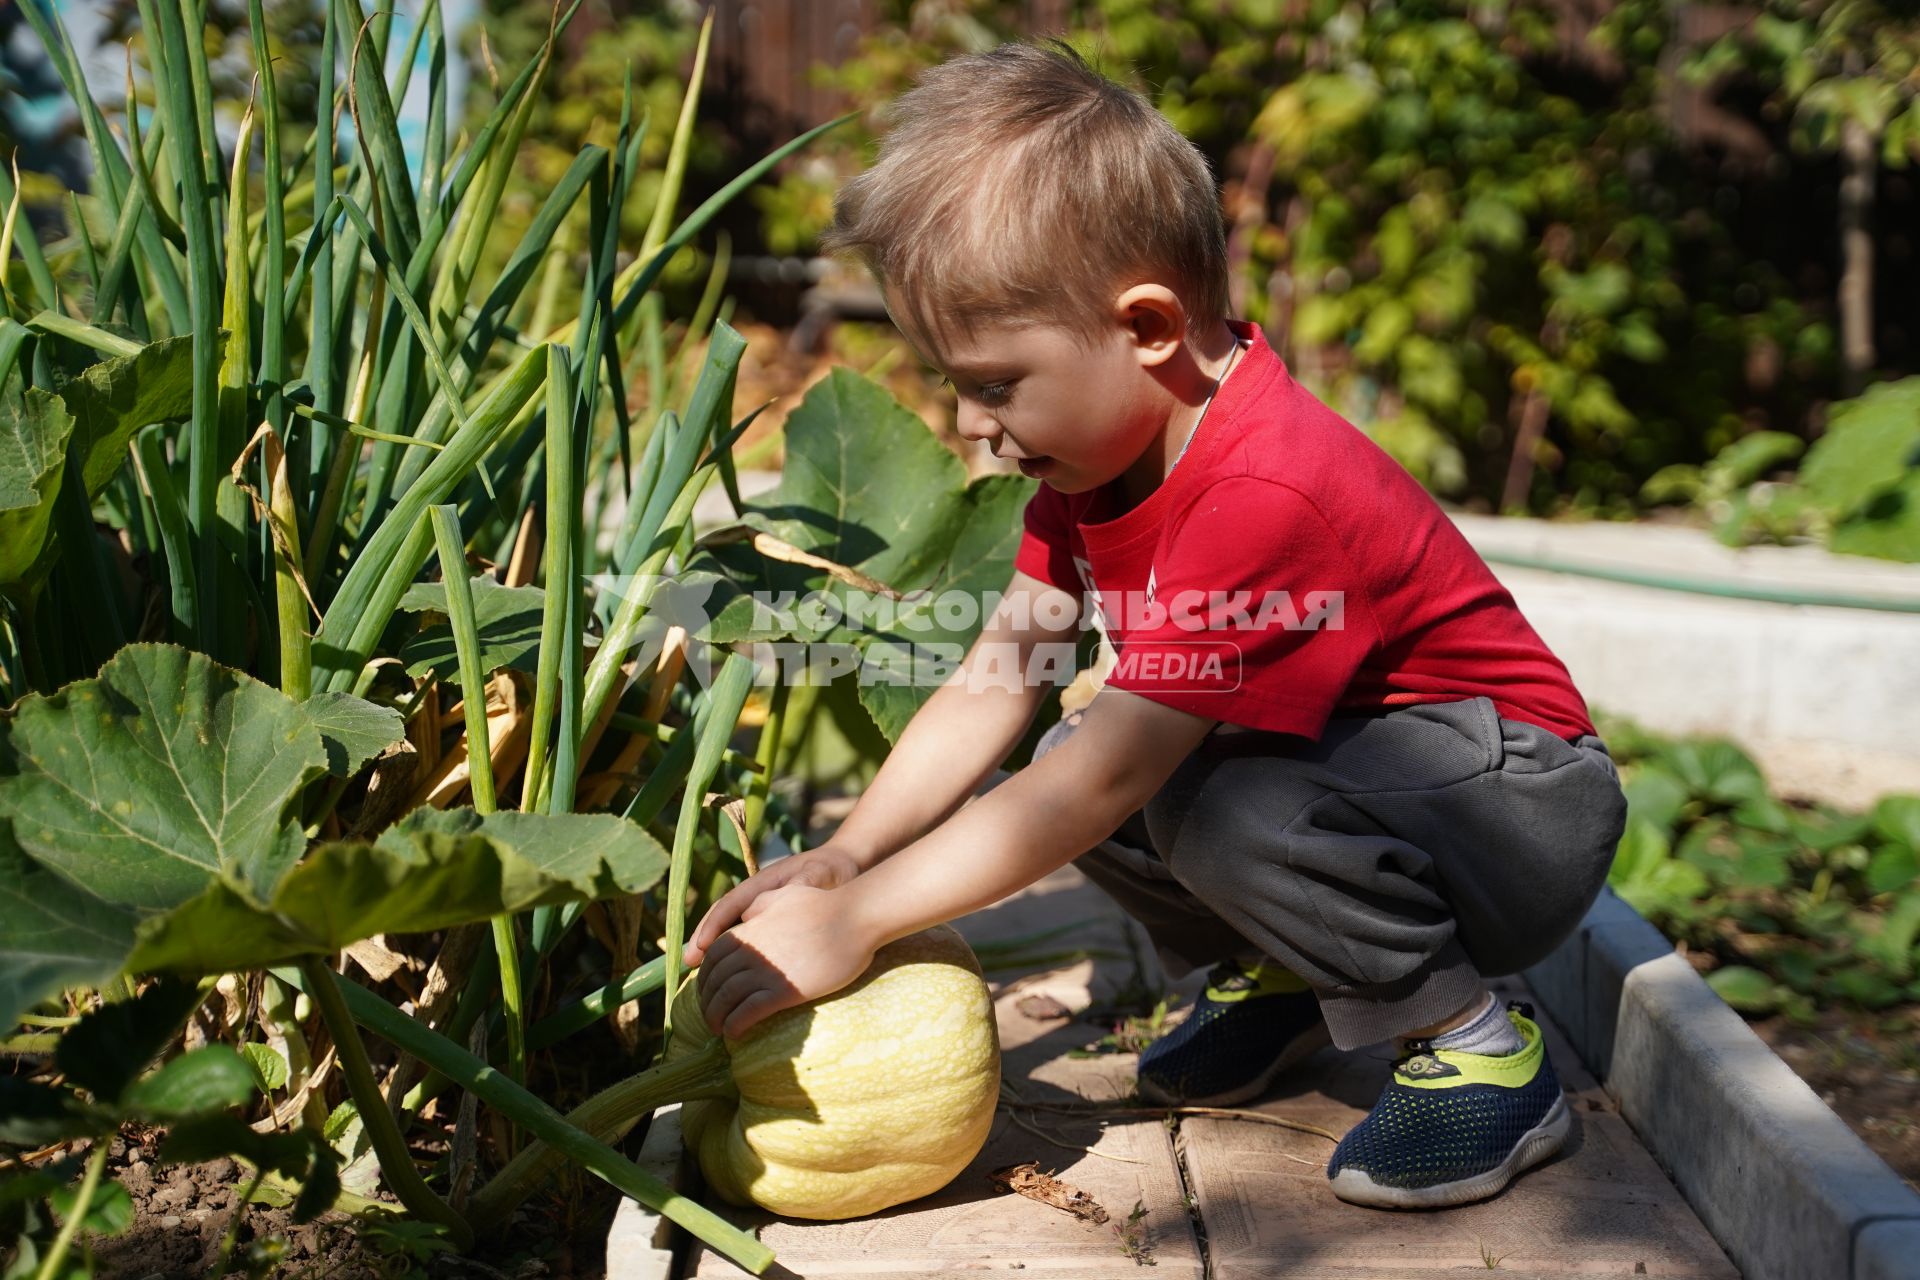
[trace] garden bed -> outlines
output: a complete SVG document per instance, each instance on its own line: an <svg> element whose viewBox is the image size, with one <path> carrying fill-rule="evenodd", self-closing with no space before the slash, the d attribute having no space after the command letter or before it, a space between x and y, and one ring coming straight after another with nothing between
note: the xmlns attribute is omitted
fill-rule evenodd
<svg viewBox="0 0 1920 1280"><path fill-rule="evenodd" d="M1752 1029L1909 1186L1920 1192L1920 1009L1909 1007L1886 1017L1845 1010L1825 1010L1812 1025L1800 1025L1778 1016L1751 1022Z"/></svg>

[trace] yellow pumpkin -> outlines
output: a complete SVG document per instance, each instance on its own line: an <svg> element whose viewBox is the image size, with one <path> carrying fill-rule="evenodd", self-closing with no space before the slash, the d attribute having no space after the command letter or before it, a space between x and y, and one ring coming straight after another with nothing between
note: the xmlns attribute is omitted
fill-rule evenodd
<svg viewBox="0 0 1920 1280"><path fill-rule="evenodd" d="M957 931L943 924L886 944L862 977L832 996L773 1014L740 1038L724 1040L734 1095L687 1101L681 1111L684 1137L715 1194L736 1205L757 1205L784 1216L828 1220L860 1217L935 1192L961 1172L984 1145L994 1118L1000 1083L1000 1051L991 998L977 959ZM684 983L673 1005L673 1032L662 1066L715 1052L714 1038L701 1017L694 982Z"/></svg>

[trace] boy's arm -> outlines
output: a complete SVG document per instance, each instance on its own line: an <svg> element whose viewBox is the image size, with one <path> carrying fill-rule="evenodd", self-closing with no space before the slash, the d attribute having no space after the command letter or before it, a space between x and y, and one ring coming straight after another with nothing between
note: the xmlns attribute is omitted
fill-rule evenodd
<svg viewBox="0 0 1920 1280"><path fill-rule="evenodd" d="M1016 570L993 617L989 619L958 671L916 713L852 811L829 841L869 869L944 821L967 801L1026 733L1051 683L1019 679L1017 689L978 680L975 674L998 655L998 670L1027 671L1040 645L1072 645L1077 635L1080 603L1073 595ZM1064 624L1052 629L1043 624L1048 617Z"/></svg>
<svg viewBox="0 0 1920 1280"><path fill-rule="evenodd" d="M703 1015L715 1033L737 1037L774 1012L830 994L858 978L883 944L996 902L1063 866L1110 835L1131 812L1143 806L1216 723L1110 687L1093 700L1081 725L1065 742L899 852L833 890L789 884L760 896L737 925L717 939L699 968L698 986Z"/></svg>
<svg viewBox="0 0 1920 1280"><path fill-rule="evenodd" d="M876 946L1000 901L1076 858L1112 834L1128 815L1144 806L1218 722L1171 708L1129 692L1108 688L1095 697L1078 729L1054 750L988 792L931 833L836 891L856 929Z"/></svg>
<svg viewBox="0 0 1920 1280"><path fill-rule="evenodd" d="M855 808L831 839L811 850L773 862L716 900L689 936L683 960L690 966L705 965L711 948L738 921L753 918L761 898L791 886L831 888L855 878L940 823L964 803L1026 732L1050 684L1014 679L1005 684L972 678L997 659L997 670L1025 673L1043 645L1060 645L1062 666L1069 666L1080 613L1078 598L1016 570L1000 603L957 672L916 714Z"/></svg>

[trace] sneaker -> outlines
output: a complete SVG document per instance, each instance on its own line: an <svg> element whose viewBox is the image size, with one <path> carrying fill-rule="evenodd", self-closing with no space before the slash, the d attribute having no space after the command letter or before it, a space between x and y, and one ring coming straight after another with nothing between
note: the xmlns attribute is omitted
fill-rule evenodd
<svg viewBox="0 0 1920 1280"><path fill-rule="evenodd" d="M1259 1095L1279 1072L1313 1054L1330 1042L1315 995L1296 974L1264 958L1253 964L1231 961L1212 967L1207 986L1187 1017L1173 1030L1145 1048L1138 1059L1138 1095L1149 1102L1176 1105L1230 1105Z"/></svg>
<svg viewBox="0 0 1920 1280"><path fill-rule="evenodd" d="M1377 1208L1422 1208L1458 1205L1498 1194L1517 1175L1560 1150L1571 1125L1571 1115L1529 1004L1510 1002L1506 1013L1522 1037L1523 1047L1512 1055L1492 1056L1433 1048L1428 1041L1411 1039L1376 1107L1342 1139L1327 1166L1333 1192L1341 1200Z"/></svg>

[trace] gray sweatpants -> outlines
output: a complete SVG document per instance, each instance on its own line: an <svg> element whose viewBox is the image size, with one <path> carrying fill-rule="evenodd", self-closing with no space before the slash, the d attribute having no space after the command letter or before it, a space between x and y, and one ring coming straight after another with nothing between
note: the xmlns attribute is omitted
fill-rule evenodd
<svg viewBox="0 0 1920 1280"><path fill-rule="evenodd" d="M1260 951L1284 964L1316 990L1335 1045L1345 1050L1400 1035L1451 1016L1477 994L1483 978L1517 972L1542 958L1573 930L1601 889L1627 816L1618 773L1601 739L1588 734L1571 743L1540 727L1500 717L1487 697L1331 718L1320 741L1256 732L1211 735L1181 763L1159 793L1075 864L1145 927L1172 979L1241 953ZM1064 720L1042 736L1035 759L1075 730Z"/></svg>

